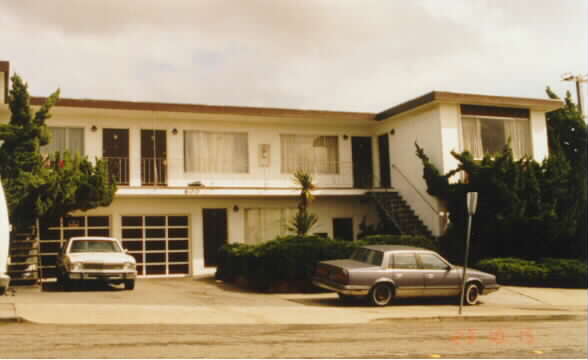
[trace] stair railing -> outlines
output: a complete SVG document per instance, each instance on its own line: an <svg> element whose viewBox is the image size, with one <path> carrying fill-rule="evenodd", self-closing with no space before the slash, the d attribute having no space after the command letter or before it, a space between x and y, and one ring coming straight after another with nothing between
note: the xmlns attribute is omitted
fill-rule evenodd
<svg viewBox="0 0 588 360"><path fill-rule="evenodd" d="M397 165L393 164L391 164L392 169L394 169L405 181L423 201L431 210L439 223L439 225L441 225L440 220L440 219L442 215L440 214L438 209L430 203L430 202L422 193L410 180L402 171ZM439 227L441 230L441 226Z"/></svg>

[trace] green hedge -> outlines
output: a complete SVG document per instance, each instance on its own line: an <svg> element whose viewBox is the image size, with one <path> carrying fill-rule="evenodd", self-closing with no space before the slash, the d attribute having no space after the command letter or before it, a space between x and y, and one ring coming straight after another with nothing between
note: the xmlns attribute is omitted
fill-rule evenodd
<svg viewBox="0 0 588 360"><path fill-rule="evenodd" d="M262 291L275 290L277 284L289 283L302 292L313 288L310 281L316 265L319 261L345 258L349 257L354 249L360 246L371 244L392 244L417 246L435 249L437 245L432 241L420 236L408 236L386 235L384 236L371 236L356 242L345 241L313 236L300 237L294 236L289 236L254 245L246 244L228 244L221 248L218 253L216 279L228 282L245 281L248 287Z"/></svg>
<svg viewBox="0 0 588 360"><path fill-rule="evenodd" d="M579 260L547 258L533 261L516 258L494 258L482 260L476 264L476 268L496 275L498 283L505 285L518 285L539 286L562 287L586 288L588 284L588 263Z"/></svg>

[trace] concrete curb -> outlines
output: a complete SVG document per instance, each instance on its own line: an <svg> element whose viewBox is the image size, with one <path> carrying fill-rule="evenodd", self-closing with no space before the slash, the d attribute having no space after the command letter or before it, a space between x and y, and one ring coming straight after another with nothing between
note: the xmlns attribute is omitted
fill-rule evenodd
<svg viewBox="0 0 588 360"><path fill-rule="evenodd" d="M373 322L408 321L454 321L458 320L475 321L485 320L486 321L555 321L578 320L585 320L588 318L586 314L554 314L550 315L542 314L523 314L519 315L502 315L498 316L494 315L474 315L452 316L441 316L419 317L391 317L374 319L369 322Z"/></svg>

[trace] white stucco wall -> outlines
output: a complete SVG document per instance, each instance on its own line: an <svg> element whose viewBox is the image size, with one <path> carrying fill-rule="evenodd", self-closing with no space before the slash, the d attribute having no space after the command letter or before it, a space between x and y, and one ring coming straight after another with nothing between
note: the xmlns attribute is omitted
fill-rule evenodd
<svg viewBox="0 0 588 360"><path fill-rule="evenodd" d="M5 78L9 75L3 72L0 72L0 104L3 104L5 101Z"/></svg>
<svg viewBox="0 0 588 360"><path fill-rule="evenodd" d="M547 158L549 154L548 142L547 127L546 117L544 112L540 111L530 111L530 125L532 148L532 156L536 161L540 162Z"/></svg>
<svg viewBox="0 0 588 360"><path fill-rule="evenodd" d="M165 198L117 198L109 207L93 209L89 211L76 213L76 215L107 215L111 217L111 227L113 236L121 238L121 216L172 215L187 215L189 219L190 232L191 264L192 275L200 273L204 270L204 254L202 209L209 208L227 208L229 243L241 243L245 241L245 209L252 208L296 208L297 201L296 197L271 199L257 198L211 198L205 199L194 197L192 198L173 199ZM378 222L377 212L368 204L364 202L362 197L317 198L311 204L309 211L318 215L319 220L312 232L326 233L333 237L333 218L353 218L354 234L355 239L360 231L359 226L365 215L368 224L373 224ZM236 213L232 208L236 205L240 208Z"/></svg>
<svg viewBox="0 0 588 360"><path fill-rule="evenodd" d="M437 200L427 194L425 181L422 177L423 171L422 163L416 155L415 141L422 147L433 163L441 169L443 165L444 157L442 140L441 111L439 106L435 105L419 111L410 112L393 118L383 120L376 129L377 134L389 133L394 128L394 135L389 135L391 171L391 179L392 185L413 208L422 221L431 229L434 234L438 235L440 231Z"/></svg>

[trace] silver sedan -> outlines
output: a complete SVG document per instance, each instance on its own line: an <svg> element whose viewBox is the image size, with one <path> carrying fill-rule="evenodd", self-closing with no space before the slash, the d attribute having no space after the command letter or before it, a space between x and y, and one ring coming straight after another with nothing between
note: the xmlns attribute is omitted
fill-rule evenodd
<svg viewBox="0 0 588 360"><path fill-rule="evenodd" d="M378 306L388 305L395 298L424 297L456 297L460 295L461 291L463 267L452 265L437 253L433 251L421 248L391 245L373 245L356 249L349 259L334 260L320 262L317 266L312 282L318 287L337 292L343 301L356 296L367 296L371 303ZM499 286L494 275L468 268L466 272L466 279L464 303L468 305L476 304L480 295L485 295L498 290Z"/></svg>

